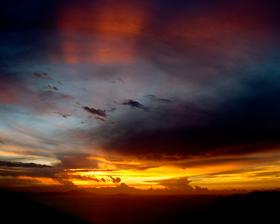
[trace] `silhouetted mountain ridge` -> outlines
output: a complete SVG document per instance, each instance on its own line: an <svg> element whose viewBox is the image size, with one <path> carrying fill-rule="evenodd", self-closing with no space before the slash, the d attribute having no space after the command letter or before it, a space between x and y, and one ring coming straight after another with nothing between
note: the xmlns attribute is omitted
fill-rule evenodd
<svg viewBox="0 0 280 224"><path fill-rule="evenodd" d="M73 216L65 214L60 211L36 201L32 200L28 196L21 193L12 192L4 190L0 190L1 204L0 208L1 210L1 218L0 223L7 224L19 223L30 224L86 224L89 223Z"/></svg>

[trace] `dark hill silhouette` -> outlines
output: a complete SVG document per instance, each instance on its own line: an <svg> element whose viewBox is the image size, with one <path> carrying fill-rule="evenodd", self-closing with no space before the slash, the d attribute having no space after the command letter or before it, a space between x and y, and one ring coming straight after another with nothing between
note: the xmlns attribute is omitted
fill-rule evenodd
<svg viewBox="0 0 280 224"><path fill-rule="evenodd" d="M208 203L203 206L196 207L193 211L186 214L190 220L201 222L220 223L277 223L279 220L279 210L280 192L251 192L253 193L235 195L225 196L219 196L215 198Z"/></svg>
<svg viewBox="0 0 280 224"><path fill-rule="evenodd" d="M87 224L89 223L73 216L65 214L60 211L43 204L42 204L27 197L28 196L21 193L17 193L4 190L0 190L0 196L1 200L0 205L0 215L1 213L0 222L2 224L53 224Z"/></svg>
<svg viewBox="0 0 280 224"><path fill-rule="evenodd" d="M275 220L279 220L279 212L280 192L275 191L273 192L254 192L245 194L221 195L127 195L123 194L111 195L102 195L78 192L74 192L52 195L40 194L36 196L36 200L42 201L66 212L70 214L74 214L92 223L101 224L131 224L129 223L138 224L161 224L209 223L254 223L255 219L259 223L275 223Z"/></svg>
<svg viewBox="0 0 280 224"><path fill-rule="evenodd" d="M35 223L46 224L85 224L84 219L89 223L104 224L166 224L211 223L267 223L278 223L279 219L279 209L280 191L262 192L254 192L245 194L221 195L125 195L127 194L109 195L93 194L83 191L63 192L41 193L14 193L1 191L1 218L0 223L23 223L31 224ZM2 220L9 220L6 222L2 222ZM81 220L75 217L81 218Z"/></svg>

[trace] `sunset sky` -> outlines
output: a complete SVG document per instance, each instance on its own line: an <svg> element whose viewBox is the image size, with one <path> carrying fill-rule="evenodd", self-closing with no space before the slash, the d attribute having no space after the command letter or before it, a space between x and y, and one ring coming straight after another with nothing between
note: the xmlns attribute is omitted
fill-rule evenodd
<svg viewBox="0 0 280 224"><path fill-rule="evenodd" d="M21 187L102 188L153 189L191 192L201 188L213 190L234 189L274 189L280 187L280 22L278 1L266 1L262 2L250 0L210 1L118 0L62 0L19 1L9 0L0 9L0 187L12 188Z"/></svg>

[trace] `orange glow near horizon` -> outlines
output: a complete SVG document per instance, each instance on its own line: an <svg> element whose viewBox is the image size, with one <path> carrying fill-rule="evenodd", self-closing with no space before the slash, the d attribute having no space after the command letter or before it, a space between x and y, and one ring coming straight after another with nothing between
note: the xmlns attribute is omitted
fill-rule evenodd
<svg viewBox="0 0 280 224"><path fill-rule="evenodd" d="M98 161L98 168L92 169L66 169L65 171L68 175L71 182L80 187L110 187L117 186L121 183L125 183L129 186L141 189L166 189L166 186L161 185L161 181L166 180L188 177L193 187L197 186L212 189L222 190L223 189L260 189L258 188L271 189L280 186L280 180L275 177L280 171L279 161L276 161L269 165L267 164L246 164L243 162L235 162L209 165L209 164L186 168L179 167L178 165L167 162L166 165L159 165L165 162L145 161L127 161L109 160L108 158L99 156L93 156L88 158ZM120 178L121 182L116 182L112 181L112 178ZM151 166L151 168L141 168L144 164L148 167ZM263 155L255 155L259 157Z"/></svg>
<svg viewBox="0 0 280 224"><path fill-rule="evenodd" d="M228 162L217 164L209 164L207 163L196 166L191 166L188 168L183 168L178 164L187 161L162 161L140 160L130 158L126 160L103 156L98 156L94 155L87 158L90 161L97 163L97 167L93 168L68 168L60 171L53 177L45 177L22 175L15 178L20 181L24 181L25 184L29 182L31 186L45 185L43 186L62 186L66 183L70 183L74 186L81 188L110 188L118 187L122 183L134 188L144 190L152 189L157 190L168 189L173 190L168 185L162 184L168 180L174 180L187 177L191 181L190 185L194 188L197 186L211 190L218 190L245 189L249 190L260 189L274 189L280 185L280 180L279 176L280 170L279 161L268 162L261 164L250 164L242 161ZM256 157L265 156L262 154L255 154ZM13 178L7 176L6 179Z"/></svg>
<svg viewBox="0 0 280 224"><path fill-rule="evenodd" d="M40 184L47 185L60 185L62 184L52 178L42 177L36 177L24 176L20 176L16 178L19 180L23 180L30 181L36 184L36 183L40 185Z"/></svg>
<svg viewBox="0 0 280 224"><path fill-rule="evenodd" d="M20 163L25 163L43 165L53 165L56 170L50 177L42 177L38 171L37 175L30 176L25 172L36 167L8 167L3 170L9 170L19 173L17 177L7 176L0 179L11 179L16 178L16 181L21 181L20 184L35 186L41 185L48 186L62 186L66 184L81 188L107 188L118 187L122 183L137 189L147 190L151 188L155 190L166 189L170 189L170 186L165 184L167 180L177 180L181 178L187 178L191 181L190 184L194 189L197 186L211 190L238 189L275 189L278 185L280 188L280 161L274 152L258 153L247 155L207 157L205 158L200 157L186 158L167 158L156 160L140 159L136 157L111 154L109 155L99 149L97 154L89 156L84 159L87 164L93 164L92 167L78 167L60 168L59 160L47 157L31 156L29 149L10 145L0 147L1 157L6 157L11 159ZM183 186L174 186L177 187L185 187ZM46 168L51 170L52 168Z"/></svg>

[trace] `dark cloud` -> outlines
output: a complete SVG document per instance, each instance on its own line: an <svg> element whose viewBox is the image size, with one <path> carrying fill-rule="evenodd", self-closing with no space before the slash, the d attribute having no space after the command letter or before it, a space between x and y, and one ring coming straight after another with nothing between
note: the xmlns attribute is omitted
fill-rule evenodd
<svg viewBox="0 0 280 224"><path fill-rule="evenodd" d="M158 98L157 96L150 94L145 96L147 97L147 98L153 101L164 103L171 103L172 101L172 100L164 98Z"/></svg>
<svg viewBox="0 0 280 224"><path fill-rule="evenodd" d="M199 167L207 164L207 165L211 166L216 165L233 164L232 163L248 165L255 166L253 165L259 164L274 163L275 161L275 157L274 153L271 157L271 155L264 155L259 157L254 155L248 155L244 157L243 155L230 155L211 157L212 156L199 157L195 159L187 158L183 161L184 157L179 157L177 163L175 162L178 166L185 167Z"/></svg>
<svg viewBox="0 0 280 224"><path fill-rule="evenodd" d="M92 160L88 158L89 156L89 155L81 153L73 153L71 154L60 154L58 155L58 159L60 159L61 163L57 166L60 168L66 169L69 168L89 168L94 169L92 168L97 168L98 162L99 161Z"/></svg>
<svg viewBox="0 0 280 224"><path fill-rule="evenodd" d="M92 176L85 176L74 174L68 173L67 176L67 178L74 179L76 179L84 181L91 181L99 183L101 182L106 183L106 182L119 183L121 182L121 178L117 177L107 176L111 179L105 178L107 179L103 178L98 178L94 176L90 175Z"/></svg>
<svg viewBox="0 0 280 224"><path fill-rule="evenodd" d="M30 168L50 168L51 166L39 164L34 163L30 163L14 162L4 161L0 161L0 167L15 167Z"/></svg>
<svg viewBox="0 0 280 224"><path fill-rule="evenodd" d="M102 118L106 118L107 116L106 112L105 110L97 109L96 109L92 107L84 106L83 109L89 113L95 115L96 115Z"/></svg>
<svg viewBox="0 0 280 224"><path fill-rule="evenodd" d="M13 182L13 186L21 186L21 179L17 179L23 176L26 177L30 177L30 179L31 180L27 180L26 185L31 184L38 178L49 178L62 184L64 188L68 188L72 189L77 187L68 179L73 178L90 181L100 182L103 180L92 177L86 177L74 174L70 171L66 173L64 169L69 169L82 168L86 171L92 171L92 169L97 168L97 161L91 160L88 159L88 155L80 153L78 154L59 154L58 157L61 162L56 165L51 167L49 166L31 163L12 162L0 161L0 179L2 182L0 185L8 184L9 180ZM1 176L8 177L7 182L5 179L1 179ZM112 181L109 178L108 181ZM31 178L36 178L33 180Z"/></svg>
<svg viewBox="0 0 280 224"><path fill-rule="evenodd" d="M109 176L113 183L120 183L121 182L121 178L120 177L116 177L116 178L112 176Z"/></svg>
<svg viewBox="0 0 280 224"><path fill-rule="evenodd" d="M145 110L146 110L150 109L139 102L131 99L128 99L124 101L120 104L124 105L129 106L133 108L137 108Z"/></svg>
<svg viewBox="0 0 280 224"><path fill-rule="evenodd" d="M48 85L47 88L51 90L58 91L59 90L56 86L50 85Z"/></svg>
<svg viewBox="0 0 280 224"><path fill-rule="evenodd" d="M71 116L72 115L64 113L58 112L56 113L58 114L64 118L67 118Z"/></svg>
<svg viewBox="0 0 280 224"><path fill-rule="evenodd" d="M123 153L143 155L156 154L202 155L237 154L241 154L265 150L276 150L280 144L278 137L280 133L279 125L280 101L280 83L275 75L269 79L259 76L258 79L242 80L236 88L223 94L223 100L217 104L216 99L209 96L199 98L194 102L179 102L143 115L129 112L114 126L105 125L96 130L88 132L95 140L100 142L103 148L110 150L115 150Z"/></svg>
<svg viewBox="0 0 280 224"><path fill-rule="evenodd" d="M93 177L86 176L76 175L68 175L68 178L79 179L79 180L88 181L101 182L101 180L97 178Z"/></svg>
<svg viewBox="0 0 280 224"><path fill-rule="evenodd" d="M40 164L30 163L14 162L0 161L0 184L3 188L3 186L8 186L19 187L23 185L30 186L34 184L41 184L35 179L38 178L52 178L53 180L57 180L56 173L62 171L54 167ZM22 179L23 176L23 178L27 177L27 179Z"/></svg>
<svg viewBox="0 0 280 224"><path fill-rule="evenodd" d="M46 79L50 79L49 75L47 74L49 73L43 72L34 72L33 75L34 77L39 78Z"/></svg>
<svg viewBox="0 0 280 224"><path fill-rule="evenodd" d="M270 176L273 177L278 178L280 177L280 173L277 171L262 171L264 172L260 172L253 174L253 176L258 177L266 177Z"/></svg>

